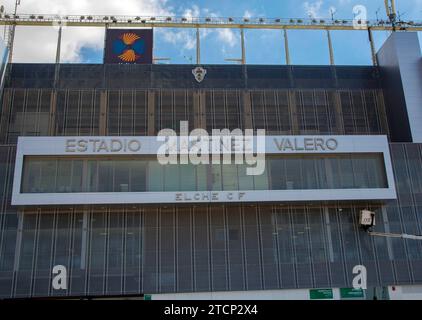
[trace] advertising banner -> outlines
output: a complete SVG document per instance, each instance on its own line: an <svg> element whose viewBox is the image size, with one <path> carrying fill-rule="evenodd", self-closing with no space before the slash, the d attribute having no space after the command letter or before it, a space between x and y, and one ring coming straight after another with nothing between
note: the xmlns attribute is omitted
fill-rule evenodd
<svg viewBox="0 0 422 320"><path fill-rule="evenodd" d="M152 29L108 29L106 35L106 42L104 58L104 63L109 64L152 64L153 60L153 33Z"/></svg>

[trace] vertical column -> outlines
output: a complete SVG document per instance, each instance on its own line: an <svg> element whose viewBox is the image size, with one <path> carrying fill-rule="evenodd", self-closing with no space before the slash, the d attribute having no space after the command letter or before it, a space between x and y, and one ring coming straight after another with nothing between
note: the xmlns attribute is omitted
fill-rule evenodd
<svg viewBox="0 0 422 320"><path fill-rule="evenodd" d="M87 261L86 262L87 256L87 251L88 231L88 227L89 209L84 209L83 214L82 230L81 249L81 257L80 266L81 270L82 270L86 269Z"/></svg>
<svg viewBox="0 0 422 320"><path fill-rule="evenodd" d="M382 212L382 217L384 225L385 231L386 233L390 233L391 231L388 217L387 210L385 206L382 206L381 210ZM387 250L390 261L394 259L393 251L392 242L391 238L386 238L387 246Z"/></svg>
<svg viewBox="0 0 422 320"><path fill-rule="evenodd" d="M345 133L343 117L341 101L340 93L337 90L336 92L335 90L333 99L336 117L336 122L337 130L338 134L343 134Z"/></svg>
<svg viewBox="0 0 422 320"><path fill-rule="evenodd" d="M241 64L244 65L246 64L246 60L245 43L245 39L244 30L245 29L241 28L241 47L242 53Z"/></svg>
<svg viewBox="0 0 422 320"><path fill-rule="evenodd" d="M58 36L56 52L55 67L54 86L54 88L57 88L58 84L60 69L60 62L61 50L62 32L62 28L60 25L58 32Z"/></svg>
<svg viewBox="0 0 422 320"><path fill-rule="evenodd" d="M255 129L253 128L252 117L251 100L251 96L249 91L243 91L241 96L243 103L244 123L244 129Z"/></svg>
<svg viewBox="0 0 422 320"><path fill-rule="evenodd" d="M108 105L108 92L104 90L103 92L103 89L100 93L100 108L99 127L99 135L103 136L107 135L107 125Z"/></svg>
<svg viewBox="0 0 422 320"><path fill-rule="evenodd" d="M107 46L107 33L109 26L109 24L107 23L105 24L104 35L104 48L108 47ZM103 63L105 63L105 50L103 50Z"/></svg>
<svg viewBox="0 0 422 320"><path fill-rule="evenodd" d="M371 28L368 28L368 32L369 40L370 44L371 52L372 61L374 66L378 66L378 62L377 58L375 45Z"/></svg>
<svg viewBox="0 0 422 320"><path fill-rule="evenodd" d="M8 58L9 63L12 63L13 50L14 46L14 39L15 37L16 25L17 9L20 4L20 0L16 0L15 2L14 13L14 20L12 25L9 30L9 37L8 41L7 46L9 50L9 60Z"/></svg>
<svg viewBox="0 0 422 320"><path fill-rule="evenodd" d="M332 43L331 35L330 30L327 29L327 34L329 50L330 58L330 65L335 65L334 57L334 53Z"/></svg>
<svg viewBox="0 0 422 320"><path fill-rule="evenodd" d="M194 128L200 128L201 122L201 114L200 97L200 93L199 91L195 91L193 94L193 99L194 117Z"/></svg>
<svg viewBox="0 0 422 320"><path fill-rule="evenodd" d="M58 39L56 51L56 59L55 61L56 65L60 63L61 51L62 32L62 26L60 26L58 32Z"/></svg>
<svg viewBox="0 0 422 320"><path fill-rule="evenodd" d="M10 113L12 98L13 95L11 90L9 89L5 89L7 90L3 90L2 107L2 117L0 117L0 143L5 144L7 144L7 138L8 140L7 134L9 126L10 125L8 121Z"/></svg>
<svg viewBox="0 0 422 320"><path fill-rule="evenodd" d="M155 134L155 92L150 90L148 92L148 119L147 123L148 127L148 135L150 136L154 136Z"/></svg>
<svg viewBox="0 0 422 320"><path fill-rule="evenodd" d="M376 94L377 110L379 114L379 118L381 127L383 134L387 134L390 139L390 135L391 136L388 122L387 117L386 106L384 98L384 94L382 89L378 90L376 90Z"/></svg>
<svg viewBox="0 0 422 320"><path fill-rule="evenodd" d="M14 265L14 272L17 272L19 268L20 256L21 247L22 239L23 225L24 213L20 211L17 214L18 218L17 235L15 248Z"/></svg>
<svg viewBox="0 0 422 320"><path fill-rule="evenodd" d="M326 228L327 236L328 248L328 253L330 262L334 262L334 252L333 248L332 237L331 226L329 216L329 210L326 206L323 208L324 220Z"/></svg>
<svg viewBox="0 0 422 320"><path fill-rule="evenodd" d="M16 26L15 22L10 28L9 31L8 47L9 51L8 59L9 63L12 63L13 52L14 46L14 41Z"/></svg>
<svg viewBox="0 0 422 320"><path fill-rule="evenodd" d="M292 134L299 134L299 128L297 116L297 104L295 91L289 90L288 93L288 100L289 114L291 119L292 129L291 128Z"/></svg>
<svg viewBox="0 0 422 320"><path fill-rule="evenodd" d="M200 63L201 58L200 55L200 32L198 27L196 30L196 64L199 65Z"/></svg>
<svg viewBox="0 0 422 320"><path fill-rule="evenodd" d="M62 26L60 26L58 31L58 35L56 51L55 67L54 74L54 79L53 90L51 95L50 104L50 109L48 129L48 135L53 136L55 135L56 123L57 98L57 89L59 85L60 69L61 44L62 38Z"/></svg>
<svg viewBox="0 0 422 320"><path fill-rule="evenodd" d="M286 29L284 29L284 45L285 49L286 65L291 65L290 53L289 46L288 38L288 34Z"/></svg>
<svg viewBox="0 0 422 320"><path fill-rule="evenodd" d="M156 59L155 58L155 41L152 41L152 64L155 64ZM154 27L151 27L152 31L153 36L154 34Z"/></svg>
<svg viewBox="0 0 422 320"><path fill-rule="evenodd" d="M206 109L206 98L205 100L206 93L203 91L199 91L199 96L200 114L200 119L199 128L201 128L205 130L207 129Z"/></svg>
<svg viewBox="0 0 422 320"><path fill-rule="evenodd" d="M49 136L53 136L55 135L56 125L56 119L57 99L57 90L58 89L54 88L51 93L50 102L49 120L48 127L48 134Z"/></svg>

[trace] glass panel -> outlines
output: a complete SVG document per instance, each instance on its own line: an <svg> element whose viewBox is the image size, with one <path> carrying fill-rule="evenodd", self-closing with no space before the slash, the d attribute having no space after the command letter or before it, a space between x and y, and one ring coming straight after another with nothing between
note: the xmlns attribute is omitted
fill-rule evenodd
<svg viewBox="0 0 422 320"><path fill-rule="evenodd" d="M285 163L286 162L282 159L272 159L267 162L270 164L271 180L271 185L273 190L280 190L285 189L286 185Z"/></svg>
<svg viewBox="0 0 422 320"><path fill-rule="evenodd" d="M225 164L227 165L222 165L223 188L223 190L228 191L238 190L237 166L233 164Z"/></svg>
<svg viewBox="0 0 422 320"><path fill-rule="evenodd" d="M315 169L315 159L307 157L304 157L302 160L303 183L304 184L303 188L306 189L318 189L317 173Z"/></svg>
<svg viewBox="0 0 422 320"><path fill-rule="evenodd" d="M197 166L196 170L197 174L197 191L206 191L208 188L208 183L207 185L209 167L205 166Z"/></svg>
<svg viewBox="0 0 422 320"><path fill-rule="evenodd" d="M129 161L130 173L130 191L135 192L141 192L146 191L146 169L147 161L143 160L139 160L135 161Z"/></svg>
<svg viewBox="0 0 422 320"><path fill-rule="evenodd" d="M55 191L55 185L56 167L57 161L55 160L50 160L46 161L41 162L41 170L40 189L39 193L51 193Z"/></svg>
<svg viewBox="0 0 422 320"><path fill-rule="evenodd" d="M254 190L254 176L250 175L247 175L247 166L245 165L239 165L237 166L238 170L238 176L239 190Z"/></svg>
<svg viewBox="0 0 422 320"><path fill-rule="evenodd" d="M92 160L94 161L88 161L88 179L87 177L88 182L88 186L87 191L90 192L97 192L99 191L98 180L98 161Z"/></svg>
<svg viewBox="0 0 422 320"><path fill-rule="evenodd" d="M69 159L57 158L33 157L25 158L22 187L22 193L61 193L84 192L119 192L202 191L269 190L305 190L328 189L383 188L388 187L383 159L381 154L343 154L339 155L286 155L269 157L263 174L257 176L247 175L247 165L226 164L220 165L211 165L175 164L163 166L153 158L122 158L116 157L112 160L108 158L93 160L86 158Z"/></svg>
<svg viewBox="0 0 422 320"><path fill-rule="evenodd" d="M254 180L255 191L256 190L267 190L270 188L269 185L269 174L270 170L267 168L269 168L269 164L267 160L266 163L266 165L263 174L255 176L252 176Z"/></svg>
<svg viewBox="0 0 422 320"><path fill-rule="evenodd" d="M212 174L211 183L213 192L214 191L221 191L222 189L221 167L221 166L222 165L213 165L211 166Z"/></svg>
<svg viewBox="0 0 422 320"><path fill-rule="evenodd" d="M83 161L79 160L73 160L72 163L72 170L71 172L72 176L72 180L71 184L72 192L81 192L83 191L82 186L83 188Z"/></svg>
<svg viewBox="0 0 422 320"><path fill-rule="evenodd" d="M164 166L163 166L157 162L149 162L148 165L148 190L151 191L163 191L163 184Z"/></svg>
<svg viewBox="0 0 422 320"><path fill-rule="evenodd" d="M101 192L105 192L110 191L113 185L113 161L107 161L103 160L105 161L98 161L98 191Z"/></svg>
<svg viewBox="0 0 422 320"><path fill-rule="evenodd" d="M180 186L179 190L182 191L189 191L196 190L196 170L198 166L191 164L186 164L184 165L180 165Z"/></svg>
<svg viewBox="0 0 422 320"><path fill-rule="evenodd" d="M165 173L164 180L164 191L178 191L180 188L180 180L179 175L180 167L177 165L167 165L162 167Z"/></svg>
<svg viewBox="0 0 422 320"><path fill-rule="evenodd" d="M352 159L348 157L344 157L344 158L339 159L338 163L339 165L339 169L341 174L342 182L341 180L341 185L346 188L353 188L355 185L354 176L353 172Z"/></svg>
<svg viewBox="0 0 422 320"><path fill-rule="evenodd" d="M116 192L129 192L129 181L130 165L131 161L113 161L114 167L114 186L113 191Z"/></svg>
<svg viewBox="0 0 422 320"><path fill-rule="evenodd" d="M301 189L301 185L302 181L301 176L301 159L299 158L288 157L285 161L286 165L286 185L285 189L290 190L297 189Z"/></svg>
<svg viewBox="0 0 422 320"><path fill-rule="evenodd" d="M71 184L72 178L72 162L68 160L65 160L62 159L58 160L58 174L57 179L56 192L71 192L72 190Z"/></svg>

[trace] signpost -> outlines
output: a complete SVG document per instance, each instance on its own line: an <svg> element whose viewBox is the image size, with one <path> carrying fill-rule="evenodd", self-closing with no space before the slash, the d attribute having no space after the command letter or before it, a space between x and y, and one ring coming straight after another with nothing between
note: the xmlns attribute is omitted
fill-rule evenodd
<svg viewBox="0 0 422 320"><path fill-rule="evenodd" d="M311 289L310 292L310 300L322 300L333 299L333 290L331 289Z"/></svg>
<svg viewBox="0 0 422 320"><path fill-rule="evenodd" d="M363 299L364 297L364 293L362 289L346 288L340 288L340 295L341 299Z"/></svg>

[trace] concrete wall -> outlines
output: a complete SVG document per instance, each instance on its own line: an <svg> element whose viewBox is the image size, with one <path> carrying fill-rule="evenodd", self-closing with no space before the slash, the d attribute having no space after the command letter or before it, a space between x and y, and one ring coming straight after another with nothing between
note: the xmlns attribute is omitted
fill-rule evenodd
<svg viewBox="0 0 422 320"><path fill-rule="evenodd" d="M422 300L422 285L415 285L413 286L391 286L388 288L389 294L391 300Z"/></svg>

